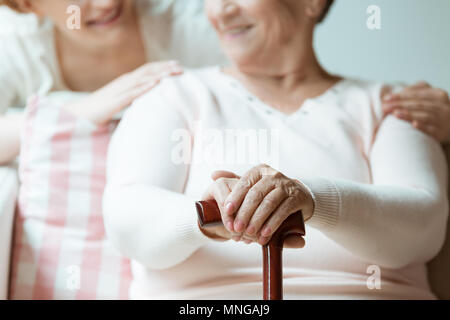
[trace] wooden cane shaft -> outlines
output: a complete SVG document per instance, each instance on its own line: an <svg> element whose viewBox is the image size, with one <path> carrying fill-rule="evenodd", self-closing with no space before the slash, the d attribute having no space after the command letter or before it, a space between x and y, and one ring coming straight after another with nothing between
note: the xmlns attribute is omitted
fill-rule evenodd
<svg viewBox="0 0 450 320"><path fill-rule="evenodd" d="M289 216L272 236L270 241L266 245L262 246L263 256L263 300L282 300L283 296L282 257L282 252L284 240L288 235L295 234L302 236L306 235L303 218L301 211L297 211ZM196 206L200 227L206 227L222 223L220 211L215 200L209 200L207 201L200 201L196 202Z"/></svg>

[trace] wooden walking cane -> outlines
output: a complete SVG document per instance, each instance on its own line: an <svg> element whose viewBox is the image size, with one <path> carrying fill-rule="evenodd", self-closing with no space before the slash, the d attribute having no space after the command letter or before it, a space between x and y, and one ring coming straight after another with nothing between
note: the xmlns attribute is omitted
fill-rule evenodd
<svg viewBox="0 0 450 320"><path fill-rule="evenodd" d="M282 251L285 238L290 235L295 234L305 236L305 229L302 212L298 211L289 216L273 235L270 241L266 245L262 246L263 256L263 300L283 300L282 253ZM217 224L222 222L220 211L215 200L209 200L207 201L200 201L196 202L196 206L199 222L201 227L206 227Z"/></svg>

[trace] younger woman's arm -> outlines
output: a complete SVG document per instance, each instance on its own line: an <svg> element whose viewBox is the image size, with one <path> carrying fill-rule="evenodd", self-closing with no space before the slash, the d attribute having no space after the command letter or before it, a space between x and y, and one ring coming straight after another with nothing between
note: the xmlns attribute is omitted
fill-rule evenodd
<svg viewBox="0 0 450 320"><path fill-rule="evenodd" d="M441 143L450 144L450 99L448 94L444 89L435 88L424 82L420 82L416 84L405 88L400 92L385 97L383 103L384 112L391 114L401 119L411 122L414 127L431 136Z"/></svg>
<svg viewBox="0 0 450 320"><path fill-rule="evenodd" d="M12 114L10 115L0 115L0 165L4 165L13 160L18 156L20 148L20 128L23 114Z"/></svg>

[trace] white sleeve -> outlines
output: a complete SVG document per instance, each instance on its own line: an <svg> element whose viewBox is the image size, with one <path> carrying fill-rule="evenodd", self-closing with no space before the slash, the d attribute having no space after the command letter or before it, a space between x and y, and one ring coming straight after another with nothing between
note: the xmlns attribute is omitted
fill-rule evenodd
<svg viewBox="0 0 450 320"><path fill-rule="evenodd" d="M182 194L188 176L189 164L178 162L171 156L179 150L181 141L173 139L173 134L190 135L185 118L162 98L160 86L134 103L125 114L110 143L107 168L107 184L104 196L103 207L107 234L118 249L125 255L150 268L157 269L167 268L182 262L207 241L211 241L198 228L194 199Z"/></svg>
<svg viewBox="0 0 450 320"><path fill-rule="evenodd" d="M410 264L426 262L438 253L444 241L448 211L447 184L447 169L445 157L442 148L435 140L415 129L407 122L388 116L380 125L369 157L373 180L372 185L337 179L333 180L320 178L307 179L303 181L311 190L314 196L316 205L314 217L307 223L318 229L351 252L368 261L389 268L400 268Z"/></svg>
<svg viewBox="0 0 450 320"><path fill-rule="evenodd" d="M4 114L8 108L12 106L18 96L16 80L18 77L18 71L13 68L14 65L9 56L6 46L4 39L0 38L0 115Z"/></svg>

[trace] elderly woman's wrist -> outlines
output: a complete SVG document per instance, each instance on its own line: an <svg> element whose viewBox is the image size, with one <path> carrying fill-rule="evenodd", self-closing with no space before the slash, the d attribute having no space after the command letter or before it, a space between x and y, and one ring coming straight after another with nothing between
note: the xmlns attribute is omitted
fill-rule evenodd
<svg viewBox="0 0 450 320"><path fill-rule="evenodd" d="M311 218L307 221L309 225L319 229L332 229L337 225L339 217L341 201L338 190L334 182L328 179L319 177L317 178L306 178L301 180L302 184L310 191L314 204L314 209Z"/></svg>
<svg viewBox="0 0 450 320"><path fill-rule="evenodd" d="M294 179L298 184L302 190L302 191L305 195L305 197L302 197L303 207L302 212L304 220L306 221L310 219L313 216L315 207L315 203L313 195L311 189L298 179Z"/></svg>

